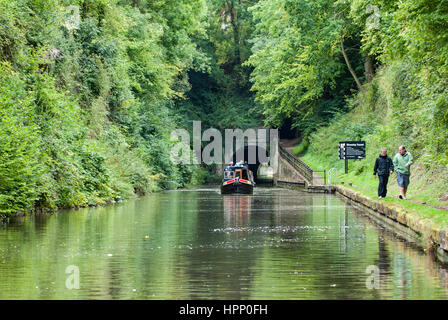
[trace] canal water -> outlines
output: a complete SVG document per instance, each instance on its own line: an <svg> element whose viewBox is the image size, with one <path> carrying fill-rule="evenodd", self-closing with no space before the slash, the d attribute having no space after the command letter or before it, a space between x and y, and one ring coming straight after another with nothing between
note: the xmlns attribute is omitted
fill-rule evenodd
<svg viewBox="0 0 448 320"><path fill-rule="evenodd" d="M203 189L163 192L105 207L63 211L51 215L45 214L16 218L8 224L0 226L0 299L448 299L448 269L410 243L371 221L369 217L351 206L338 196L306 193L291 190L271 188L256 188L254 195L235 195L221 196L218 189Z"/></svg>

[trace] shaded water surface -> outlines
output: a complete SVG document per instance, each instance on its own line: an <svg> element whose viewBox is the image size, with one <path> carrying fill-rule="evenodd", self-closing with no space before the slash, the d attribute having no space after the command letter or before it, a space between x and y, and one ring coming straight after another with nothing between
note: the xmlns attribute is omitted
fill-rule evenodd
<svg viewBox="0 0 448 320"><path fill-rule="evenodd" d="M164 192L106 207L66 211L51 215L37 215L20 218L0 227L0 299L442 299L448 299L447 268L435 262L433 258L371 221L363 214L333 195L303 193L290 190L270 188L257 188L253 196L221 196L218 189L201 189ZM67 278L74 275L68 265L79 268L79 289L68 290L66 286ZM379 270L379 276L375 277L365 270Z"/></svg>

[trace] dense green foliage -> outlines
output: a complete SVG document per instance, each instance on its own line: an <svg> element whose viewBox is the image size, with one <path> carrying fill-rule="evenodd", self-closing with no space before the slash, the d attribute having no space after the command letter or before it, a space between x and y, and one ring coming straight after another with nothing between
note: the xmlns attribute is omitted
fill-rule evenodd
<svg viewBox="0 0 448 320"><path fill-rule="evenodd" d="M195 180L195 169L189 166L172 164L169 155L171 130L178 126L179 116L173 110L173 99L181 97L188 88L187 71L203 67L205 57L192 38L204 37L205 4L203 0L165 1L116 1L94 0L63 1L23 0L0 0L0 113L0 214L43 208L70 207L101 203L162 188L182 186Z"/></svg>
<svg viewBox="0 0 448 320"><path fill-rule="evenodd" d="M390 117L387 122L395 122L394 130L404 138L403 142L421 153L421 159L425 165L437 164L448 165L448 89L446 85L448 76L448 35L446 31L448 24L448 1L442 0L436 1L416 0L398 3L387 1L370 1L379 7L379 19L378 28L364 28L363 33L363 47L365 51L375 56L384 66L383 74L391 80L390 87L387 91L373 93L370 97L366 95L373 109L378 104L376 100L382 94L386 95L387 105L391 112ZM353 1L351 15L358 18L358 24L364 23L360 14L369 3L364 1Z"/></svg>
<svg viewBox="0 0 448 320"><path fill-rule="evenodd" d="M190 128L192 120L201 120L204 128L215 128L222 130L229 128L240 128L244 129L260 125L261 119L257 105L254 100L254 94L250 92L250 84L249 79L252 68L244 65L251 53L249 40L252 35L253 29L252 15L247 9L258 1L254 0L209 0L206 30L207 37L197 42L208 58L208 69L192 70L189 74L191 89L186 95L186 100L177 101L176 105Z"/></svg>
<svg viewBox="0 0 448 320"><path fill-rule="evenodd" d="M337 112L345 110L345 98L356 86L343 58L341 40L349 47L346 51L356 72L362 74L362 63L359 51L360 42L359 33L347 13L347 4L328 0L301 0L297 1L285 0L265 0L251 8L256 22L256 31L253 40L253 54L247 63L255 68L252 74L254 83L252 90L256 91L258 101L262 103L267 125L281 126L287 118L292 118L294 127L298 127L301 133L307 135L317 125L325 123Z"/></svg>

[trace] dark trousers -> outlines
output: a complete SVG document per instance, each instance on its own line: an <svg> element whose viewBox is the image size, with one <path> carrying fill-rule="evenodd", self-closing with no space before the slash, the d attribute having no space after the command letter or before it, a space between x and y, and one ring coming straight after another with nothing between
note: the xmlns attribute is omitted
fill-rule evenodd
<svg viewBox="0 0 448 320"><path fill-rule="evenodd" d="M390 175L379 175L378 178L379 178L378 195L378 196L385 197L386 197L387 191L387 187L389 176Z"/></svg>

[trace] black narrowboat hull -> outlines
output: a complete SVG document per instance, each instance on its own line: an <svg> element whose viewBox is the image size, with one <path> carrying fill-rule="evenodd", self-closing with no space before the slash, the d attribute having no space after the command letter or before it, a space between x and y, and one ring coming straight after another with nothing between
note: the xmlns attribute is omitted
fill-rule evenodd
<svg viewBox="0 0 448 320"><path fill-rule="evenodd" d="M221 188L221 194L253 194L253 186L252 184L240 183L229 183L231 184L222 185Z"/></svg>

